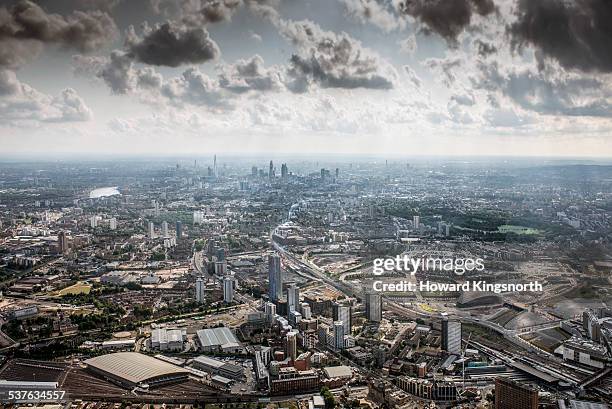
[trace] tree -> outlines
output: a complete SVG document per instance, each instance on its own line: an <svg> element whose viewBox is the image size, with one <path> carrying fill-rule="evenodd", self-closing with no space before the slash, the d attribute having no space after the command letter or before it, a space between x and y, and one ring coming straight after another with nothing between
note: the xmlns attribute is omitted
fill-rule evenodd
<svg viewBox="0 0 612 409"><path fill-rule="evenodd" d="M335 407L336 404L334 396L330 391L328 387L323 387L320 392L322 396L324 399L326 409L330 409Z"/></svg>

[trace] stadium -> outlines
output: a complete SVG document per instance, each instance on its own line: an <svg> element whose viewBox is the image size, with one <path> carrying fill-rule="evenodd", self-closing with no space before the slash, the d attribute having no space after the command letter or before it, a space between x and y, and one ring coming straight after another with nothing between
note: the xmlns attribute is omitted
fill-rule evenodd
<svg viewBox="0 0 612 409"><path fill-rule="evenodd" d="M135 352L121 352L96 357L86 360L85 363L90 371L110 381L125 387L130 387L153 388L169 384L182 382L187 380L189 372L181 367Z"/></svg>

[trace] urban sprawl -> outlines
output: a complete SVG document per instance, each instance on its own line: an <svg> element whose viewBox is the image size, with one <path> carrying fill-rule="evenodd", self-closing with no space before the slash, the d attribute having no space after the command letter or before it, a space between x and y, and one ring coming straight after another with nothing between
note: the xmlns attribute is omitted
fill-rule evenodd
<svg viewBox="0 0 612 409"><path fill-rule="evenodd" d="M190 408L213 407L254 408L386 408L605 409L612 401L612 246L612 166L522 159L494 160L409 160L348 157L299 158L211 157L192 159L7 160L0 163L0 397L2 408ZM397 264L381 270L378 259L409 260L481 260L483 268L466 269L462 275L443 267L415 268L412 274Z"/></svg>

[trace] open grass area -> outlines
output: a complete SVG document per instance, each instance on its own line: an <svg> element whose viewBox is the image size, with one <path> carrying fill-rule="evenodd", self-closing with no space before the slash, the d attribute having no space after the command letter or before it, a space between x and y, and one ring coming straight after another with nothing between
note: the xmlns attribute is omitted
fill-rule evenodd
<svg viewBox="0 0 612 409"><path fill-rule="evenodd" d="M498 227L498 231L502 233L511 233L519 235L536 235L541 233L538 229L515 225L502 225Z"/></svg>
<svg viewBox="0 0 612 409"><path fill-rule="evenodd" d="M92 286L91 284L81 283L77 283L73 285L52 293L53 296L78 295L81 294L89 294L91 290Z"/></svg>

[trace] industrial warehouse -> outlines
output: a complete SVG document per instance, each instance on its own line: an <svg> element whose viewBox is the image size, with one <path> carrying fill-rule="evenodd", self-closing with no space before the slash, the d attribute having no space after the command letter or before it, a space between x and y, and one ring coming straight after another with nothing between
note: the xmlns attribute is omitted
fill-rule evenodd
<svg viewBox="0 0 612 409"><path fill-rule="evenodd" d="M197 331L198 342L203 352L216 352L233 353L238 352L243 348L232 331L226 327L219 327L217 328L208 328Z"/></svg>
<svg viewBox="0 0 612 409"><path fill-rule="evenodd" d="M164 385L181 382L187 380L189 372L181 367L141 354L134 352L122 352L104 355L89 359L85 361L89 370L109 380L122 386L129 387L153 388Z"/></svg>

